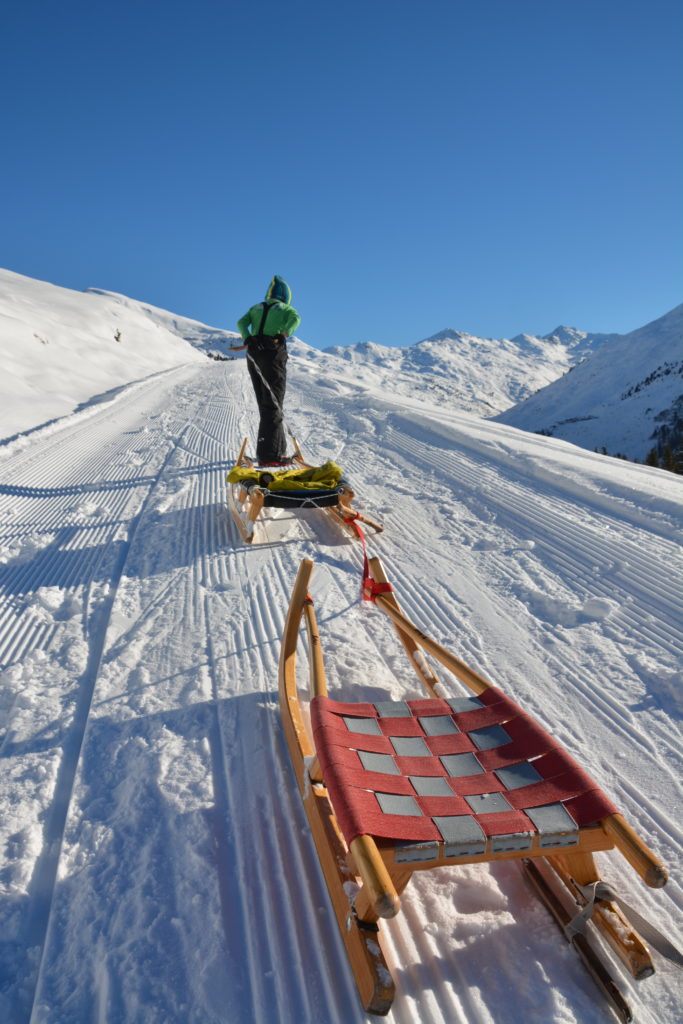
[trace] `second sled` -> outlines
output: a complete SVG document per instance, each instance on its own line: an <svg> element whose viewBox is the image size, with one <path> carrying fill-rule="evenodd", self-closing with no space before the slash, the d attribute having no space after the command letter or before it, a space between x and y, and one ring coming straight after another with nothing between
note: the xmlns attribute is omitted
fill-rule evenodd
<svg viewBox="0 0 683 1024"><path fill-rule="evenodd" d="M647 977L654 969L650 952L612 893L605 899L593 854L617 848L648 886L665 885L668 872L598 786L549 733L500 690L415 626L403 613L377 559L370 560L371 576L364 581L365 595L387 614L427 696L403 701L352 702L332 700L328 695L321 641L309 587L313 562L302 560L294 587L283 635L279 671L280 708L288 748L332 904L363 1006L370 1014L387 1014L394 998L394 981L384 952L380 920L399 914L402 894L415 871L505 860L520 860L531 882L589 969L619 1020L631 1020L629 1006L613 976L601 942L606 942L626 970L635 978ZM305 625L310 694L302 698L297 687L297 646L302 620ZM447 689L436 672L448 671Z"/></svg>
<svg viewBox="0 0 683 1024"><path fill-rule="evenodd" d="M354 523L364 523L380 533L384 526L352 507L355 492L333 463L325 464L335 469L331 483L325 479L324 467L314 467L306 460L296 439L293 439L295 449L291 465L286 467L259 466L246 456L247 438L242 444L236 464L227 477L230 510L242 538L247 543L253 543L257 534L256 527L265 509L276 508L294 511L310 509L320 510L336 524L355 535Z"/></svg>

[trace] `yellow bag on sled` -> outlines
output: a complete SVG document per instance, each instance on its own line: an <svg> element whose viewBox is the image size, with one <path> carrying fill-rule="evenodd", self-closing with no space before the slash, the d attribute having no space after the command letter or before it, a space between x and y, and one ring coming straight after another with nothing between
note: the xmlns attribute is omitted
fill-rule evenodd
<svg viewBox="0 0 683 1024"><path fill-rule="evenodd" d="M330 461L321 466L303 469L279 470L260 469L250 467L236 466L228 473L227 482L233 484L254 482L260 483L264 475L268 478L267 487L269 491L332 490L338 488L342 481L342 471L336 463Z"/></svg>

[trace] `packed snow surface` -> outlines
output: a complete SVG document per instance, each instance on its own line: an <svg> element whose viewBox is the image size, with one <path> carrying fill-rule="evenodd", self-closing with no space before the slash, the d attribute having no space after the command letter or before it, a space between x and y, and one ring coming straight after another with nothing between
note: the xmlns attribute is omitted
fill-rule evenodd
<svg viewBox="0 0 683 1024"><path fill-rule="evenodd" d="M277 702L277 662L289 594L302 556L317 563L312 583L332 697L363 700L420 697L418 682L382 612L359 601L362 551L321 513L269 513L252 548L242 544L226 507L225 477L244 437L255 437L256 411L244 361L210 362L185 344L162 370L131 360L128 378L108 338L115 309L123 323L171 341L194 331L194 345L214 344L201 327L115 296L84 295L69 314L56 308L53 324L83 323L83 300L106 312L102 338L114 360L92 387L104 400L91 403L85 390L60 408L65 415L0 447L0 1020L18 1024L149 1024L346 1024L368 1020L360 1007L287 754ZM598 855L604 877L680 945L682 831L680 735L683 631L680 534L683 506L680 477L629 464L454 410L424 391L391 390L372 367L356 361L344 375L322 371L342 362L298 342L291 347L286 420L312 462L339 461L369 513L385 522L385 533L367 538L371 553L380 555L405 611L417 624L522 703L598 781L672 872L665 890L647 890L619 854ZM402 1024L597 1024L611 1018L594 984L512 861L417 874L404 894L401 915L381 925L398 988L389 1020ZM680 972L659 959L655 977L625 987L640 1024L679 1024L682 992ZM64 369L78 375L83 350L68 345L62 333ZM26 324L42 323L50 349L49 310L37 298Z"/></svg>

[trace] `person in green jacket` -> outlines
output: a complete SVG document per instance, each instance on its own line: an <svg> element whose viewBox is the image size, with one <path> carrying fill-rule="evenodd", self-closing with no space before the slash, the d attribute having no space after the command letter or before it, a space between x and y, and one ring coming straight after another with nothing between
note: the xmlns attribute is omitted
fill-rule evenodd
<svg viewBox="0 0 683 1024"><path fill-rule="evenodd" d="M236 324L247 349L247 364L258 406L260 418L255 458L262 464L281 464L286 462L286 440L283 423L283 405L286 387L287 339L300 324L302 318L291 305L292 291L282 277L275 275L268 288L265 301L253 305Z"/></svg>

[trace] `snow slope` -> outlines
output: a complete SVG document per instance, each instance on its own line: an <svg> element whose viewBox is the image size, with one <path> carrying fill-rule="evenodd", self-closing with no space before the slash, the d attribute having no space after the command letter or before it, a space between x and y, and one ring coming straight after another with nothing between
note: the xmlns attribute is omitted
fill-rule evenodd
<svg viewBox="0 0 683 1024"><path fill-rule="evenodd" d="M238 332L209 326L189 318L181 316L146 303L131 299L123 295L98 289L90 288L87 293L101 296L113 301L120 306L133 311L144 313L154 325L160 326L182 339L203 353L229 357L230 347L241 343L241 337Z"/></svg>
<svg viewBox="0 0 683 1024"><path fill-rule="evenodd" d="M528 430L543 432L591 449L606 447L611 454L622 453L633 459L642 459L653 446L658 428L671 424L674 417L683 418L683 303L664 316L630 334L610 336L592 355L561 378L497 417L498 421Z"/></svg>
<svg viewBox="0 0 683 1024"><path fill-rule="evenodd" d="M0 437L15 434L71 412L82 404L105 399L111 390L148 375L164 371L183 363L200 362L200 351L187 344L182 332L184 326L195 335L201 326L152 309L132 300L106 293L73 291L0 269L0 348L3 372L0 378Z"/></svg>
<svg viewBox="0 0 683 1024"><path fill-rule="evenodd" d="M240 338L236 332L213 327L121 295L93 288L79 293L0 269L0 345L4 372L0 384L0 438L17 434L81 407L111 398L109 392L155 372L198 360L200 354L232 359L230 349ZM299 340L295 341L297 356L316 363L319 373L332 380L358 381L371 369L370 384L407 397L418 394L427 400L488 416L511 406L565 373L576 361L602 344L608 336L587 334L571 328L559 328L545 339L523 334L511 340L483 339L449 329L406 349L388 348L369 343L320 351Z"/></svg>
<svg viewBox="0 0 683 1024"><path fill-rule="evenodd" d="M0 450L0 802L0 1019L17 1024L75 1024L79 1022L349 1024L363 1019L289 764L277 706L277 660L288 595L302 555L318 563L313 583L332 695L372 699L419 695L409 669L381 612L358 602L362 552L316 513L271 518L258 546L243 546L226 511L224 476L243 436L254 436L255 412L243 361L214 363L204 360L149 377L100 404ZM388 393L369 368L355 367L355 379L329 380L292 350L287 421L313 460L337 459L387 531L368 543L381 556L407 614L527 707L602 784L673 872L666 890L647 891L617 854L600 857L605 877L674 937L681 910L681 652L683 648L680 532L683 503L679 479L670 474L612 460L413 397ZM389 1021L437 1024L597 1024L609 1018L591 981L523 880L518 864L425 873L406 890L400 917L384 925L399 991ZM682 993L679 973L660 961L657 974L630 993L640 1024L678 1024Z"/></svg>

